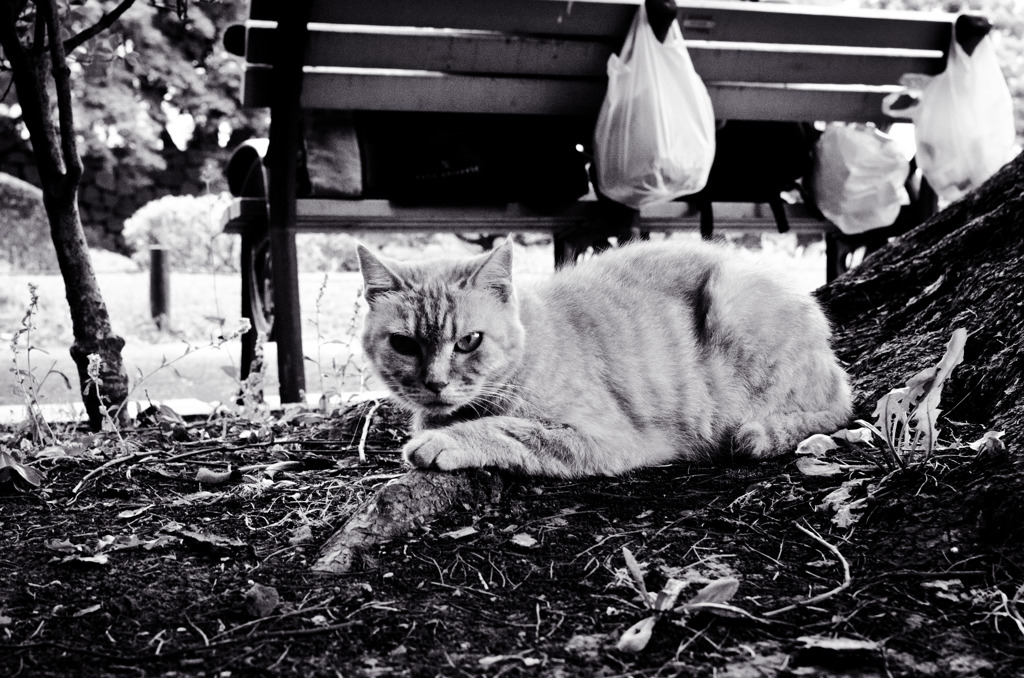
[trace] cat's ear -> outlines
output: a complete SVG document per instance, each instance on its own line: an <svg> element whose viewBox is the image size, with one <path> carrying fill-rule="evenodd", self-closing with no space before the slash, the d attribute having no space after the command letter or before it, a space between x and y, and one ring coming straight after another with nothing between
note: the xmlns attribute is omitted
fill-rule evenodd
<svg viewBox="0 0 1024 678"><path fill-rule="evenodd" d="M376 298L385 293L402 289L403 281L396 274L365 246L357 244L357 255L364 283L364 295L368 303L372 304Z"/></svg>
<svg viewBox="0 0 1024 678"><path fill-rule="evenodd" d="M492 292L505 304L513 298L512 271L512 262L513 252L511 240L506 240L506 242L484 257L482 261L477 268L471 275L468 281L469 285Z"/></svg>

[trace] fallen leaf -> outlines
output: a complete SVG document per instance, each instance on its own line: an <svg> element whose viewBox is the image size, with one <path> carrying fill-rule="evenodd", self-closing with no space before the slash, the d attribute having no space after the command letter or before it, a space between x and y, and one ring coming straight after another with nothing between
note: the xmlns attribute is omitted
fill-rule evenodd
<svg viewBox="0 0 1024 678"><path fill-rule="evenodd" d="M80 562L88 564L105 565L109 563L109 557L103 553L91 556L87 556L71 555L67 556L60 561L63 563L76 562Z"/></svg>
<svg viewBox="0 0 1024 678"><path fill-rule="evenodd" d="M148 505L140 508L124 510L117 514L117 517L121 519L128 519L136 517L149 510L154 505Z"/></svg>
<svg viewBox="0 0 1024 678"><path fill-rule="evenodd" d="M204 490L177 498L169 505L174 506L179 506L191 504L201 500L216 500L220 499L220 495L209 491Z"/></svg>
<svg viewBox="0 0 1024 678"><path fill-rule="evenodd" d="M812 455L816 457L820 457L830 450L838 448L838 446L832 436L821 434L815 434L800 442L796 450L796 454L801 455Z"/></svg>
<svg viewBox="0 0 1024 678"><path fill-rule="evenodd" d="M468 526L460 529L447 532L441 534L442 537L446 537L454 539L461 539L477 533L478 531L474 526Z"/></svg>
<svg viewBox="0 0 1024 678"><path fill-rule="evenodd" d="M925 581L920 584L923 588L933 588L948 592L954 589L959 590L963 590L963 582L957 578L958 579L936 580Z"/></svg>
<svg viewBox="0 0 1024 678"><path fill-rule="evenodd" d="M65 553L74 553L84 551L85 547L82 545L74 544L67 539L49 539L44 542L44 546L49 549Z"/></svg>
<svg viewBox="0 0 1024 678"><path fill-rule="evenodd" d="M217 557L230 555L240 550L252 548L246 543L239 540L212 534L199 532L187 529L178 529L173 533L182 539L183 544L197 550L206 552L211 555Z"/></svg>
<svg viewBox="0 0 1024 678"><path fill-rule="evenodd" d="M522 547L529 548L533 547L537 545L537 540L528 534L524 533L515 534L510 540L515 544Z"/></svg>
<svg viewBox="0 0 1024 678"><path fill-rule="evenodd" d="M861 443L872 444L874 433L870 430L864 427L855 429L842 429L832 434L833 439L843 440L850 443Z"/></svg>
<svg viewBox="0 0 1024 678"><path fill-rule="evenodd" d="M49 445L31 454L32 457L36 459L45 458L49 459L67 457L68 453L64 447L60 445Z"/></svg>
<svg viewBox="0 0 1024 678"><path fill-rule="evenodd" d="M861 514L853 514L853 507L846 505L839 508L832 520L833 523L842 529L848 528L855 524L859 521Z"/></svg>
<svg viewBox="0 0 1024 678"><path fill-rule="evenodd" d="M847 638L843 637L801 636L796 640L803 644L803 649L819 649L837 653L844 652L860 652L867 651L871 652L879 650L880 645L875 641Z"/></svg>
<svg viewBox="0 0 1024 678"><path fill-rule="evenodd" d="M805 475L812 476L832 476L841 474L846 470L842 465L832 462L826 462L812 456L799 458L796 463L798 470Z"/></svg>
<svg viewBox="0 0 1024 678"><path fill-rule="evenodd" d="M842 485L825 496L818 508L836 512L831 521L841 528L847 528L859 521L861 513L854 514L853 511L863 509L866 503L866 497L852 499L853 491L865 483L867 479L853 479L845 481Z"/></svg>
<svg viewBox="0 0 1024 678"><path fill-rule="evenodd" d="M537 666L543 662L539 659L531 657L524 657L517 655L494 655L481 658L477 661L481 667L486 668L505 661L521 661L527 667Z"/></svg>
<svg viewBox="0 0 1024 678"><path fill-rule="evenodd" d="M994 455L1001 454L1006 451L1006 446L1002 439L1005 431L987 431L980 439L968 444L971 449L983 455Z"/></svg>
<svg viewBox="0 0 1024 678"><path fill-rule="evenodd" d="M703 603L725 603L732 599L739 587L739 580L733 577L724 577L708 584L686 603L686 605L693 605Z"/></svg>
<svg viewBox="0 0 1024 678"><path fill-rule="evenodd" d="M641 651L646 647L650 640L653 628L656 621L654 617L647 617L630 627L623 635L618 642L617 646L619 650L633 653Z"/></svg>
<svg viewBox="0 0 1024 678"><path fill-rule="evenodd" d="M202 466L196 473L195 480L203 484L215 485L224 483L230 481L237 481L241 480L241 471L230 466L224 471L215 471Z"/></svg>
<svg viewBox="0 0 1024 678"><path fill-rule="evenodd" d="M5 451L0 451L0 486L7 484L11 484L16 486L16 482L23 481L33 487L37 488L41 485L43 477L38 471L15 460L10 454Z"/></svg>

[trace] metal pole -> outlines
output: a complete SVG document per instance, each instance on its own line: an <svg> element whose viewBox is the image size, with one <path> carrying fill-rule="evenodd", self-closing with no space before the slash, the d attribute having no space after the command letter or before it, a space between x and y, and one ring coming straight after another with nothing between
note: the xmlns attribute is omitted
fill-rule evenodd
<svg viewBox="0 0 1024 678"><path fill-rule="evenodd" d="M169 329L170 325L170 269L166 246L150 246L150 304L151 316L158 327L161 331Z"/></svg>

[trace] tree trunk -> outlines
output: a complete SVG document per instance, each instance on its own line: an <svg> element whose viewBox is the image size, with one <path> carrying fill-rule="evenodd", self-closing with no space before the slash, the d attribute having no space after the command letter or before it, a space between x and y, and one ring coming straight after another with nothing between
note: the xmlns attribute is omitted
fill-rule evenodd
<svg viewBox="0 0 1024 678"><path fill-rule="evenodd" d="M10 64L24 121L29 131L40 176L44 202L71 313L74 341L70 351L77 367L90 426L98 430L102 425L105 410L119 413L128 393L128 380L121 356L124 340L113 333L107 311L92 266L78 208L77 194L82 171L74 130L69 68L61 39L60 21L52 0L39 0L35 7L34 38L29 45L24 45L16 23L25 3L15 0L3 0L0 4L0 43ZM101 364L92 370L100 378L94 381L90 375L90 358L98 355ZM57 125L54 120L54 106L51 100L51 86L56 95Z"/></svg>
<svg viewBox="0 0 1024 678"><path fill-rule="evenodd" d="M1017 157L978 189L867 258L862 264L816 293L829 312L835 327L834 349L846 361L857 392L858 415L867 416L877 400L889 390L903 385L907 377L939 359L954 328L963 327L969 332L964 363L957 368L945 386L944 417L1008 431L1008 444L1024 432L1024 317L1024 229L1020 223L1024 208L1024 156Z"/></svg>

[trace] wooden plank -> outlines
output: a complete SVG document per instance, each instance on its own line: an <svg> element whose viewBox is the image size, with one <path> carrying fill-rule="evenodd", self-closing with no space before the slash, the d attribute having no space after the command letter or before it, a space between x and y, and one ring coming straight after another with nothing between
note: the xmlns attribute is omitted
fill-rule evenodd
<svg viewBox="0 0 1024 678"><path fill-rule="evenodd" d="M729 41L801 44L827 44L948 50L955 18L953 14L836 8L768 3L708 2L678 2L680 23L686 37ZM338 24L409 26L494 31L524 35L594 36L621 41L627 32L640 0L506 0L501 2L474 0L388 0L386 4L378 0L318 0L311 21ZM252 19L274 20L278 11L288 11L288 5L277 0L253 0L251 10Z"/></svg>
<svg viewBox="0 0 1024 678"><path fill-rule="evenodd" d="M374 110L532 114L582 116L595 116L604 98L606 84L600 80L483 77L402 71L389 72L338 69L306 71L302 99L302 107L344 110ZM895 87L861 86L775 86L746 83L712 83L707 84L717 118L724 119L812 121L893 121L881 113L881 99ZM246 70L242 104L251 107L268 106L276 97L264 67L252 67Z"/></svg>
<svg viewBox="0 0 1024 678"><path fill-rule="evenodd" d="M612 48L607 42L512 36L484 33L428 31L374 32L353 29L338 31L311 31L306 65L376 69L409 69L468 74L562 76L604 78ZM724 43L702 40L689 42L689 50L696 69L705 80L788 83L793 82L855 84L895 84L904 72L935 74L944 70L945 58L941 51L813 46ZM255 26L249 29L247 58L251 64L270 64L278 49L271 27Z"/></svg>
<svg viewBox="0 0 1024 678"><path fill-rule="evenodd" d="M516 203L500 206L399 206L385 200L353 200L299 199L297 203L296 233L350 232L359 231L420 232L477 232L498 233L521 232L555 232L580 226L596 218L599 206L596 201L581 200L553 213L539 213ZM641 225L652 230L698 230L700 218L685 202L673 202L646 208L641 212ZM763 231L776 229L776 225L769 209L738 211L734 209L716 211L715 229ZM260 199L235 199L224 213L223 221L225 232L237 233L266 219L265 207ZM821 232L826 226L826 222L819 220L801 203L785 206L791 230Z"/></svg>

